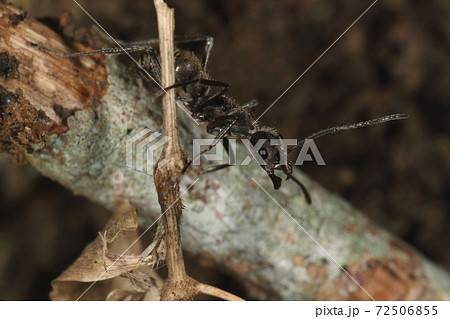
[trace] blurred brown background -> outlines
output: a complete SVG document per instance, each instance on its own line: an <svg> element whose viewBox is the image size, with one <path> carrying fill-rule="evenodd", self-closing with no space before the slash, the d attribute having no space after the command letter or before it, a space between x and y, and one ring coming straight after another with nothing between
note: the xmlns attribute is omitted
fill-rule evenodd
<svg viewBox="0 0 450 319"><path fill-rule="evenodd" d="M450 168L450 2L443 0L391 0L379 2L314 66L302 78L261 120L265 124L275 127L287 138L300 138L326 127L359 121L392 113L409 113L409 121L395 122L322 138L316 142L327 166L306 165L302 169L314 179L351 202L368 216L405 240L432 260L450 269L449 241ZM208 69L214 78L231 84L230 94L241 103L256 98L260 104L255 113L255 117L262 113L373 1L315 0L239 0L217 1L180 0L167 2L176 9L176 35L209 34L216 39ZM30 167L15 167L5 154L0 154L0 299L46 299L50 288L50 281L74 260L86 243L93 239L109 216L108 212L41 176ZM107 0L85 1L80 2L114 37L129 41L155 38L157 30L152 0ZM70 12L81 27L93 24L72 0L13 0L33 17L58 17L65 12ZM245 296L237 283L192 255L191 273L200 267L209 274L206 281Z"/></svg>

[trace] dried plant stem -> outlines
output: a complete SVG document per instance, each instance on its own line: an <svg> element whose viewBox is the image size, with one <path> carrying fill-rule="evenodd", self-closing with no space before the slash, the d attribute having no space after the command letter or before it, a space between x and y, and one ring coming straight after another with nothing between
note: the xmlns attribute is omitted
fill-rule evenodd
<svg viewBox="0 0 450 319"><path fill-rule="evenodd" d="M220 298L224 300L233 301L243 301L245 300L232 294L215 287L201 283L197 282L196 289L197 287L198 293L199 294L201 294L213 296Z"/></svg>
<svg viewBox="0 0 450 319"><path fill-rule="evenodd" d="M172 289L180 283L185 282L187 278L182 253L180 242L180 225L182 214L182 205L180 200L179 181L179 177L184 165L184 154L179 144L176 117L176 106L172 97L175 90L171 89L163 98L163 115L164 135L170 139L165 144L162 152L161 157L155 166L155 183L158 195L158 200L164 215L162 221L164 225L167 254L168 277L166 285ZM162 86L167 87L171 85L175 82L173 45L174 15L173 9L169 9L163 1L154 0L157 13L162 70ZM166 289L168 296L162 295L162 299L169 299L170 292ZM161 163L167 159L169 161L163 165Z"/></svg>
<svg viewBox="0 0 450 319"><path fill-rule="evenodd" d="M188 300L201 293L218 297L227 300L243 300L238 297L214 287L200 283L187 276L182 253L180 228L181 224L183 207L180 198L179 184L182 171L186 162L186 154L181 148L179 143L174 90L170 89L163 97L163 115L164 135L170 139L165 144L160 158L155 167L155 183L158 195L158 200L163 213L162 222L164 226L166 248L167 252L166 258L168 270L168 276L161 294L161 300ZM174 10L169 8L162 0L154 0L157 15L160 46L162 73L162 87L169 87L175 83L173 35L174 31Z"/></svg>

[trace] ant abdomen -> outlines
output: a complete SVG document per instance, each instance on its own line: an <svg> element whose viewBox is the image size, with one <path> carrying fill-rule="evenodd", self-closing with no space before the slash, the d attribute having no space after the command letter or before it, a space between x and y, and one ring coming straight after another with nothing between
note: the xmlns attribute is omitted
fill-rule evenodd
<svg viewBox="0 0 450 319"><path fill-rule="evenodd" d="M186 82L198 78L210 78L207 74L203 72L203 68L199 60L192 52L184 50L177 50L175 54L175 62L176 82L179 83Z"/></svg>

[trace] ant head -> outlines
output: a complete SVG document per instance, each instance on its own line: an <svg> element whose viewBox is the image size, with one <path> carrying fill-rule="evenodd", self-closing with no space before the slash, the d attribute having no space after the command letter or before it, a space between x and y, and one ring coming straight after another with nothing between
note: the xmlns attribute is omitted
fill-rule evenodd
<svg viewBox="0 0 450 319"><path fill-rule="evenodd" d="M281 160L286 154L283 149L282 136L274 130L270 128L261 128L250 136L250 143L254 146L260 143L262 143L261 147L255 149L258 154L265 163L260 165L268 174L272 181L275 189L278 189L281 185L281 178L274 174L274 170L278 169L279 170L291 172L292 170L290 163L286 159L284 165Z"/></svg>
<svg viewBox="0 0 450 319"><path fill-rule="evenodd" d="M287 177L287 179L292 179L301 189L305 197L306 203L311 204L311 198L305 186L296 178L292 174L292 164L287 159L287 153L282 142L282 136L274 130L270 128L262 128L251 134L250 143L254 146L264 140L260 148L254 147L260 157L264 160L265 164L261 164L261 167L266 171L270 178L275 189L280 188L282 179L274 174L274 170L281 170Z"/></svg>

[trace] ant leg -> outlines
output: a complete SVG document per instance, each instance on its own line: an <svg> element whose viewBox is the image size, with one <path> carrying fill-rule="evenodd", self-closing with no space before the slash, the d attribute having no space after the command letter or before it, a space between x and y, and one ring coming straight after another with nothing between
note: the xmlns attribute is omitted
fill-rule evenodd
<svg viewBox="0 0 450 319"><path fill-rule="evenodd" d="M206 70L206 67L209 60L210 53L212 49L214 41L213 37L205 35L200 36L183 36L175 37L173 42L177 45L182 44L188 44L198 42L204 42L205 44L204 55L202 59L202 66L203 70ZM149 40L140 41L132 42L118 42L121 44L129 46L154 45L159 45L159 39L151 39Z"/></svg>
<svg viewBox="0 0 450 319"><path fill-rule="evenodd" d="M84 56L88 56L97 54L112 55L117 55L135 52L140 52L145 51L146 53L139 57L139 67L138 71L144 79L148 80L159 81L161 78L161 67L159 61L155 52L153 48L147 44L148 45L134 45L123 47L106 48L88 52L66 53L50 49L34 43L28 42L32 46L37 47L39 50L51 53L60 56L68 58ZM152 70L152 72L157 78L156 80L150 75L149 70Z"/></svg>
<svg viewBox="0 0 450 319"><path fill-rule="evenodd" d="M110 55L119 54L123 54L123 51L130 52L137 52L147 50L153 50L152 45L159 44L159 39L152 39L148 40L132 42L128 42L118 41L119 44L123 46L123 48L118 47L102 49L89 52L71 53L65 53L47 48L40 45L32 42L27 43L38 48L43 51L58 55L65 57L74 57L97 54L105 54ZM204 55L202 59L202 66L205 71L209 59L210 53L212 49L213 43L213 37L209 36L194 36L192 37L176 37L174 41L175 44L191 43L205 41L205 51Z"/></svg>
<svg viewBox="0 0 450 319"><path fill-rule="evenodd" d="M180 175L184 175L187 170L192 164L194 160L198 159L202 155L210 150L216 146L221 140L221 139L225 137L231 128L235 123L238 120L234 120L225 128L219 132L215 138L215 139L212 144L200 151L200 153L194 158L188 161L183 169Z"/></svg>
<svg viewBox="0 0 450 319"><path fill-rule="evenodd" d="M240 106L242 109L246 108L251 110L257 106L258 105L258 101L255 99L253 99Z"/></svg>
<svg viewBox="0 0 450 319"><path fill-rule="evenodd" d="M32 42L28 42L29 45L36 47L40 50L53 54L64 57L73 57L88 56L97 54L114 55L124 54L126 52L128 53L145 51L154 52L153 48L148 45L136 45L125 47L120 48L120 47L109 48L101 49L93 51L85 52L70 53L66 53L51 49L42 46L38 44Z"/></svg>
<svg viewBox="0 0 450 319"><path fill-rule="evenodd" d="M205 102L209 102L219 96L222 95L228 91L229 85L223 82L221 82L213 80L199 79L194 79L196 80L193 80L177 83L161 90L154 95L153 98L156 99L165 94L167 90L183 86L194 83L198 83L204 85L212 87L221 87L221 89L210 97L204 101ZM203 106L204 103L202 101L202 103L197 106L194 111L198 113Z"/></svg>
<svg viewBox="0 0 450 319"><path fill-rule="evenodd" d="M146 80L152 80L158 83L161 81L162 75L161 66L158 58L154 50L146 51L145 54L140 55L138 61L140 67L137 69L139 74ZM157 78L155 80L149 73L150 73Z"/></svg>
<svg viewBox="0 0 450 319"><path fill-rule="evenodd" d="M230 161L234 164L236 163L236 159L235 155L233 151L230 147L230 143L228 138L226 137L225 136L222 140L223 147L224 147L226 152L227 152L228 157L233 161Z"/></svg>
<svg viewBox="0 0 450 319"><path fill-rule="evenodd" d="M233 159L233 161L231 162L236 163L235 156L232 149L228 146L230 145L229 140L226 136L222 140L223 147L224 147L230 159ZM217 165L207 168L203 173L203 174L206 173L214 172L228 167L233 166L233 164L219 164L221 165Z"/></svg>
<svg viewBox="0 0 450 319"><path fill-rule="evenodd" d="M131 46L152 45L159 45L159 39L150 39L146 40L142 40L138 41L126 42L121 40L117 40L118 43L123 46Z"/></svg>
<svg viewBox="0 0 450 319"><path fill-rule="evenodd" d="M202 84L208 86L214 87L214 86L226 88L226 90L221 94L224 94L229 87L229 85L225 83L213 80L209 80L200 78L201 79L196 79L183 82L177 83L166 88L163 90L168 90L174 88L187 85L189 84L196 83ZM166 92L162 91L158 93L158 97Z"/></svg>
<svg viewBox="0 0 450 319"><path fill-rule="evenodd" d="M213 80L209 80L201 79L198 83L212 87L220 87L220 89L216 92L210 96L207 97L194 107L193 112L194 114L199 113L201 112L204 107L208 105L210 102L223 95L228 91L229 87L230 86L226 83Z"/></svg>
<svg viewBox="0 0 450 319"><path fill-rule="evenodd" d="M198 37L191 38L194 40L200 40L200 39L205 41L205 51L204 55L202 59L202 63L203 71L207 70L206 69L207 64L209 60L210 53L212 49L214 41L213 40L214 38L210 36L202 36Z"/></svg>

